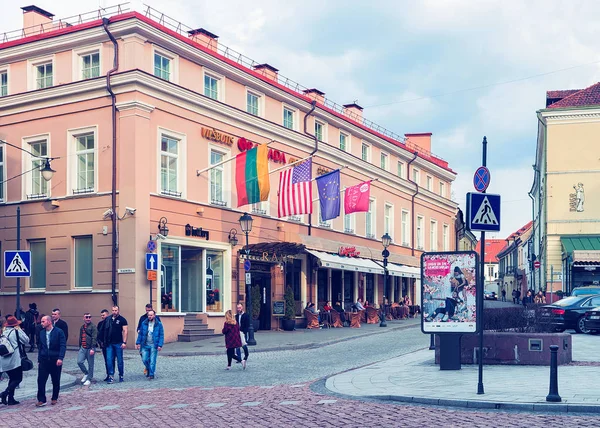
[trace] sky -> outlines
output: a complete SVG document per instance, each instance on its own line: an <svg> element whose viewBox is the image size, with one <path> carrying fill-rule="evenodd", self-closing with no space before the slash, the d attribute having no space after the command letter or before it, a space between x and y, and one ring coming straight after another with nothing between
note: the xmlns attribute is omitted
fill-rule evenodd
<svg viewBox="0 0 600 428"><path fill-rule="evenodd" d="M147 5L192 28L204 28L218 35L219 42L261 63L268 63L280 70L280 74L310 88L317 88L338 104L356 102L364 108L364 117L398 134L432 132L432 152L447 161L458 174L451 195L464 211L467 192L473 191L473 174L481 164L483 135L488 137L487 167L491 170L491 183L487 191L502 196L501 231L486 237L505 238L532 219L531 199L527 196L532 184L537 130L536 111L545 107L546 90L584 88L600 81L600 57L595 43L600 25L600 3L593 0L554 0L515 2L488 0L374 0L369 2L348 0L305 1L151 0L133 0L127 7L142 12ZM20 29L22 19L20 7L33 4L63 18L120 3L107 0L11 0L0 16L0 33Z"/></svg>

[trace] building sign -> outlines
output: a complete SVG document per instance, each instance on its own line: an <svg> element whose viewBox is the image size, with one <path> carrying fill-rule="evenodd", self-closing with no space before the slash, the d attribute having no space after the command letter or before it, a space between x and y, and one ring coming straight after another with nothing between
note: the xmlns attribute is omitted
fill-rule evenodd
<svg viewBox="0 0 600 428"><path fill-rule="evenodd" d="M284 152L274 149L270 148L268 152L268 159L276 163L280 163L285 164L286 162L286 157ZM248 140L243 137L239 137L237 144L238 148L241 152L247 151L258 145L257 143L254 143Z"/></svg>
<svg viewBox="0 0 600 428"><path fill-rule="evenodd" d="M448 252L424 253L421 257L421 276L422 280L421 299L423 305L421 326L424 333L477 333L476 300L478 261L477 253L470 251L468 252Z"/></svg>
<svg viewBox="0 0 600 428"><path fill-rule="evenodd" d="M331 172L331 170L327 168L320 166L317 169L317 176L321 176L327 174Z"/></svg>
<svg viewBox="0 0 600 428"><path fill-rule="evenodd" d="M360 252L356 250L356 247L340 247L338 250L338 255L344 257L342 256L351 257L359 257L360 253Z"/></svg>
<svg viewBox="0 0 600 428"><path fill-rule="evenodd" d="M209 240L209 231L205 230L201 228L194 227L189 224L186 224L185 229L185 235L187 236L191 236L203 238L206 238L206 240Z"/></svg>
<svg viewBox="0 0 600 428"><path fill-rule="evenodd" d="M234 142L234 136L228 135L216 130L202 127L201 130L201 135L205 138L209 140L229 146L232 146Z"/></svg>

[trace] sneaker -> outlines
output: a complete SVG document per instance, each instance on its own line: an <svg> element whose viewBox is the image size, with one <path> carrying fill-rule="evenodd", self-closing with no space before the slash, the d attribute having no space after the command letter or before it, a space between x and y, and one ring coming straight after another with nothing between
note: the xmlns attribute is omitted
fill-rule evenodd
<svg viewBox="0 0 600 428"><path fill-rule="evenodd" d="M89 379L87 380L83 383L83 386L88 386L92 383L91 382Z"/></svg>
<svg viewBox="0 0 600 428"><path fill-rule="evenodd" d="M114 383L114 379L110 376L109 376L107 381L105 381L109 384L110 384Z"/></svg>
<svg viewBox="0 0 600 428"><path fill-rule="evenodd" d="M81 383L84 384L85 384L85 383L88 379L88 375L84 375L82 379L81 378Z"/></svg>
<svg viewBox="0 0 600 428"><path fill-rule="evenodd" d="M7 405L10 406L17 405L21 403L13 398L12 400L8 400Z"/></svg>
<svg viewBox="0 0 600 428"><path fill-rule="evenodd" d="M148 379L149 377L149 380L153 380L154 378L154 376L153 375L149 375Z"/></svg>
<svg viewBox="0 0 600 428"><path fill-rule="evenodd" d="M245 361L247 360L243 360L241 363L244 370L246 369L247 362Z"/></svg>
<svg viewBox="0 0 600 428"><path fill-rule="evenodd" d="M147 376L148 376L148 369L145 368L144 371L144 375Z"/></svg>
<svg viewBox="0 0 600 428"><path fill-rule="evenodd" d="M51 405L56 405L57 404L57 400L51 400Z"/></svg>
<svg viewBox="0 0 600 428"><path fill-rule="evenodd" d="M124 382L124 380L123 376L119 376L119 382Z"/></svg>
<svg viewBox="0 0 600 428"><path fill-rule="evenodd" d="M108 381L110 377L111 376L106 376L106 378L102 380L105 382L109 382Z"/></svg>
<svg viewBox="0 0 600 428"><path fill-rule="evenodd" d="M43 407L47 405L47 402L37 402L36 405L36 407Z"/></svg>

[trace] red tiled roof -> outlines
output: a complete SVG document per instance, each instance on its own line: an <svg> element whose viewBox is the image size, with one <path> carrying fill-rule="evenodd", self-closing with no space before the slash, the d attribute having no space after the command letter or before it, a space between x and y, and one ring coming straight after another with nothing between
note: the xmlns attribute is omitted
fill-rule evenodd
<svg viewBox="0 0 600 428"><path fill-rule="evenodd" d="M578 107L600 105L600 82L584 89L574 92L558 101L548 106L547 108L561 108ZM564 92L562 91L550 91L547 93L554 92Z"/></svg>
<svg viewBox="0 0 600 428"><path fill-rule="evenodd" d="M532 221L531 221L526 224L526 225L519 229L518 230L507 237L505 241L508 240L513 239L518 237L531 228L533 223Z"/></svg>
<svg viewBox="0 0 600 428"><path fill-rule="evenodd" d="M497 255L501 250L501 249L507 245L504 239L488 239L485 243L485 258L484 263L498 263L499 261Z"/></svg>
<svg viewBox="0 0 600 428"><path fill-rule="evenodd" d="M547 98L561 98L561 99L573 94L582 90L583 89L573 89L571 90L551 90L546 93Z"/></svg>

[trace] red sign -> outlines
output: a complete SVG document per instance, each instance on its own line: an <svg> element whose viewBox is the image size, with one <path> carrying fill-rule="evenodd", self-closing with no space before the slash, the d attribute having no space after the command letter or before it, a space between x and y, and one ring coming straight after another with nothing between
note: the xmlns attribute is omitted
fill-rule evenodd
<svg viewBox="0 0 600 428"><path fill-rule="evenodd" d="M451 269L451 265L449 261L444 259L433 259L429 260L426 260L425 265L425 275L434 277L435 276L442 276L442 277L446 276L450 273Z"/></svg>
<svg viewBox="0 0 600 428"><path fill-rule="evenodd" d="M276 163L280 163L285 164L286 160L285 153L275 149L269 149L268 154L268 159ZM239 137L237 144L238 148L241 152L247 151L258 145L248 140L243 137Z"/></svg>
<svg viewBox="0 0 600 428"><path fill-rule="evenodd" d="M360 253L359 251L356 251L356 247L340 247L338 251L338 255L340 256L355 257L359 257Z"/></svg>
<svg viewBox="0 0 600 428"><path fill-rule="evenodd" d="M147 279L150 281L156 281L157 279L157 271L155 270L148 270L147 273Z"/></svg>
<svg viewBox="0 0 600 428"><path fill-rule="evenodd" d="M533 264L535 269L539 269L541 266L541 265L540 261L537 260L533 262L535 263Z"/></svg>

